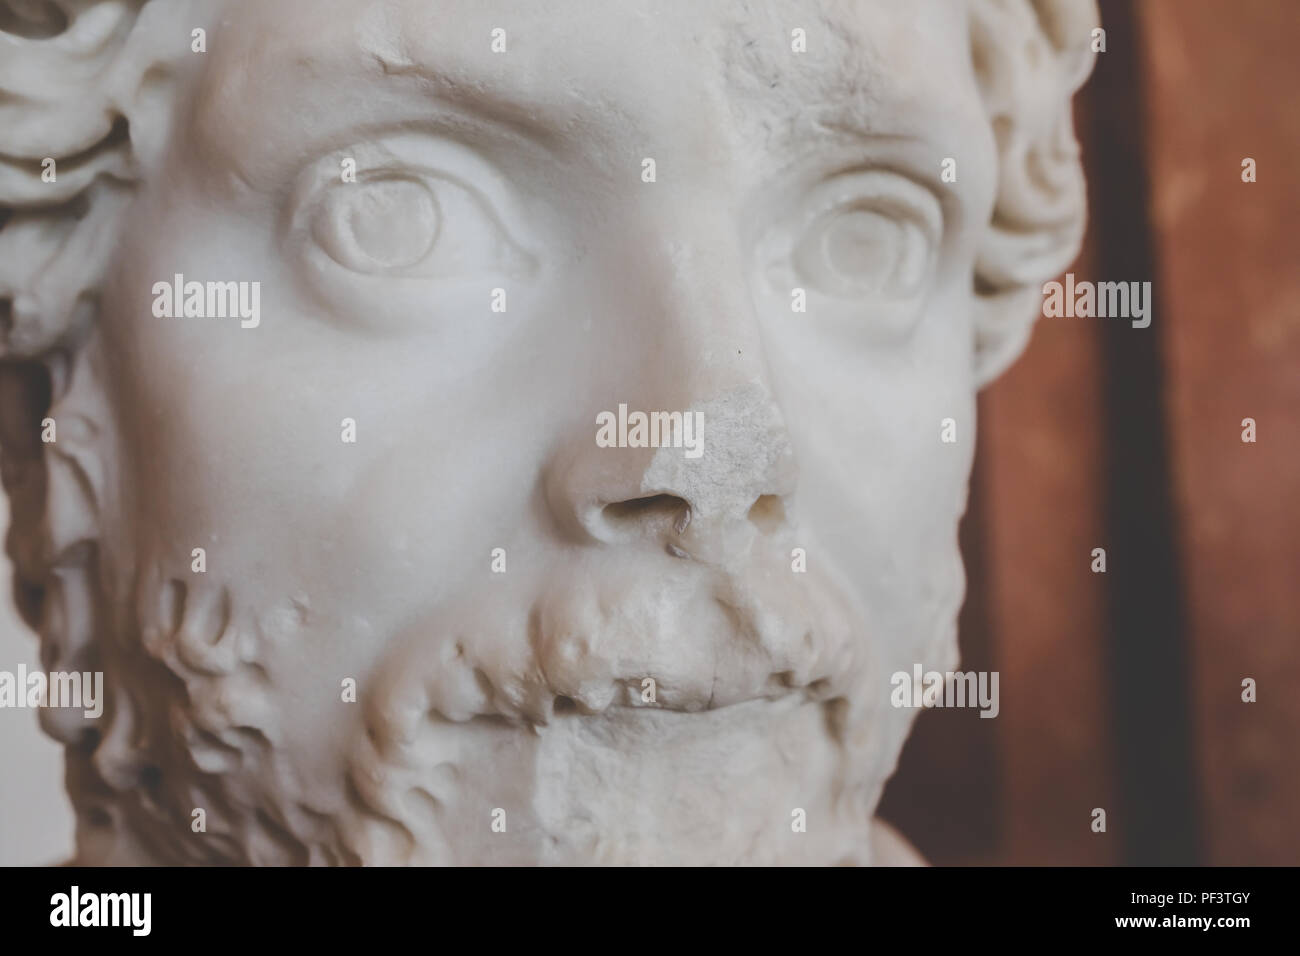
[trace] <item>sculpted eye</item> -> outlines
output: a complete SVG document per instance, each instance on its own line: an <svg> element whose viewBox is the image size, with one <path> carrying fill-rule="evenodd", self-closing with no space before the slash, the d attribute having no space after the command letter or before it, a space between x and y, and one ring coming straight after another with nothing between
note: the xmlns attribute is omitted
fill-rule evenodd
<svg viewBox="0 0 1300 956"><path fill-rule="evenodd" d="M338 264L358 273L433 278L463 277L489 271L506 272L518 269L528 257L512 243L486 200L471 187L444 176L400 170L384 170L353 183L336 182L322 189L308 222L312 241Z"/></svg>
<svg viewBox="0 0 1300 956"><path fill-rule="evenodd" d="M927 277L931 250L928 237L916 223L864 203L857 203L833 209L817 218L793 251L793 268L802 282L828 295L846 297L882 296L891 299L902 299L916 294Z"/></svg>
<svg viewBox="0 0 1300 956"><path fill-rule="evenodd" d="M312 315L358 333L442 335L464 332L467 317L480 314L489 291L531 282L543 269L543 244L534 207L468 133L425 128L396 129L333 149L296 170L284 190L279 222L282 251L299 280L301 292L320 306ZM500 332L504 321L490 326Z"/></svg>
<svg viewBox="0 0 1300 956"><path fill-rule="evenodd" d="M518 277L533 273L538 260L514 238L522 219L511 185L478 151L463 143L425 131L407 130L361 142L325 154L300 172L287 198L285 224L288 248L293 249L307 285L336 310L364 311L371 316L390 311L397 315L403 294L420 302L422 280L478 282L488 275ZM381 296L356 281L356 275L405 280L386 285ZM351 307L364 302L363 310Z"/></svg>
<svg viewBox="0 0 1300 956"><path fill-rule="evenodd" d="M320 205L311 223L312 237L335 261L357 272L381 272L404 269L422 262L438 241L443 215L436 196L425 184L411 179L394 177L334 188Z"/></svg>
<svg viewBox="0 0 1300 956"><path fill-rule="evenodd" d="M773 223L756 242L755 255L768 292L782 317L805 312L809 317L798 328L816 327L845 337L846 342L877 344L903 341L921 320L938 267L944 231L943 207L932 190L909 176L888 169L852 169L819 181L810 189L798 192L789 212ZM794 295L803 296L804 309L791 308Z"/></svg>

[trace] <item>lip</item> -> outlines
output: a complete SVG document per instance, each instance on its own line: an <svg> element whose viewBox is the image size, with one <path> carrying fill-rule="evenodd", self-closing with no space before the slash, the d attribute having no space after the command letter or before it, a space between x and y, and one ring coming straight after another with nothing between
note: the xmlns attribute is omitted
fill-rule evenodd
<svg viewBox="0 0 1300 956"><path fill-rule="evenodd" d="M536 685L530 684L521 716L530 722L544 724L553 719L574 714L590 717L625 710L697 714L747 703L801 695L814 700L833 697L835 677L853 669L843 660L822 658L822 644L810 630L792 634L760 633L755 625L735 626L731 612L718 602L719 618L676 645L656 629L648 640L641 634L641 642L652 645L657 653L628 662L623 648L638 642L622 632L602 633L594 637L566 636L536 645ZM502 691L520 688L513 680L504 687L484 673L478 679L489 684L493 700L520 705L519 694L512 697ZM697 652L691 657L678 657L672 653L684 645Z"/></svg>
<svg viewBox="0 0 1300 956"><path fill-rule="evenodd" d="M565 695L556 695L545 723L575 719L599 717L620 717L624 715L677 714L694 717L761 704L826 704L838 696L829 689L829 679L821 678L801 687L782 687L770 692L723 702L709 701L703 706L661 704L657 701L614 701L600 709L593 709Z"/></svg>
<svg viewBox="0 0 1300 956"><path fill-rule="evenodd" d="M615 681L614 685L625 693L599 696L556 694L552 700L550 709L542 723L573 717L595 717L619 714L669 713L691 715L713 713L750 704L773 703L785 700L800 700L807 703L824 703L836 697L830 677L818 677L806 683L796 681L792 672L784 671L771 675L763 688L751 694L720 700L712 696L701 705L697 701L675 697L660 702L657 685L647 687L644 679L627 678Z"/></svg>
<svg viewBox="0 0 1300 956"><path fill-rule="evenodd" d="M676 676L658 680L623 661L619 677L608 677L607 660L578 653L579 670L552 668L557 659L529 656L523 674L503 665L488 646L470 653L460 641L415 642L393 657L368 696L367 725L377 746L402 748L419 737L425 724L464 724L488 717L536 730L578 719L640 720L656 714L695 719L750 705L826 703L841 695L855 668L822 659L818 666L793 669L785 661L776 664L763 649L728 632L731 659L717 670L679 669ZM802 640L798 644L801 660L816 660Z"/></svg>
<svg viewBox="0 0 1300 956"><path fill-rule="evenodd" d="M823 702L844 696L868 662L870 643L861 633L862 618L829 580L791 577L784 563L755 558L729 574L668 558L649 559L643 554L594 551L567 555L565 563L526 583L518 601L502 601L500 593L465 591L455 601L430 608L397 637L369 681L365 712L367 728L377 746L401 748L421 736L426 725L464 724L481 718L538 730L552 724L599 717L638 720L657 713L690 719L748 704Z"/></svg>
<svg viewBox="0 0 1300 956"><path fill-rule="evenodd" d="M828 660L791 669L788 660L776 661L761 644L728 632L723 639L729 650L728 661L717 669L686 666L668 675L662 665L629 666L625 660L618 676L610 676L611 661L593 652L587 640L573 646L559 645L560 652L533 657L526 675L475 664L461 651L450 661L409 660L400 677L401 696L415 699L416 708L436 722L460 723L482 717L497 717L538 728L566 719L660 714L701 715L745 705L783 701L825 702L838 697L853 668L828 666ZM800 661L816 659L812 635L791 644L799 651ZM456 693L472 686L472 694Z"/></svg>

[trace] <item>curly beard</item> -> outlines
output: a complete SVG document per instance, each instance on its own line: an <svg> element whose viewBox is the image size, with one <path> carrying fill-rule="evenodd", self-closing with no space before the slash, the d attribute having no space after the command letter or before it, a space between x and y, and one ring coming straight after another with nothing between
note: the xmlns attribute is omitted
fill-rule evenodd
<svg viewBox="0 0 1300 956"><path fill-rule="evenodd" d="M335 685L308 691L283 675L323 635L302 602L289 599L261 613L235 605L232 587L155 560L135 579L132 612L98 649L110 696L101 732L81 733L68 747L69 788L79 813L79 862L194 864L521 864L870 863L873 810L914 714L888 707L886 663L875 659L877 645L855 638L850 610L828 589L809 602L791 602L761 570L740 576L703 573L691 568L651 576L638 561L620 568L604 557L601 569L570 566L537 579L536 599L518 612L473 593L421 620L386 644L352 700ZM309 754L292 741L304 718L291 702L319 689L350 715ZM647 643L668 649L652 691L619 655ZM707 645L713 669L689 660L673 674L671 662L696 645Z"/></svg>

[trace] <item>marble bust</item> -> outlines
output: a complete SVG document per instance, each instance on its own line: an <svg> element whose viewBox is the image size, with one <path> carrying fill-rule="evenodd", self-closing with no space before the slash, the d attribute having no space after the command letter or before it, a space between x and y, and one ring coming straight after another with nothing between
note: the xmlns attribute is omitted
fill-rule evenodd
<svg viewBox="0 0 1300 956"><path fill-rule="evenodd" d="M972 458L976 391L1018 355L1041 308L1041 286L1071 263L1083 232L1084 192L1069 104L1090 69L1091 0L798 0L710 5L687 0L546 3L545 11L493 0L9 0L0 5L0 426L18 607L40 637L46 670L103 673L103 714L45 707L41 726L64 745L80 864L864 864L906 862L912 853L873 813L917 711L889 705L889 674L957 664L955 622L965 583L956 537Z"/></svg>

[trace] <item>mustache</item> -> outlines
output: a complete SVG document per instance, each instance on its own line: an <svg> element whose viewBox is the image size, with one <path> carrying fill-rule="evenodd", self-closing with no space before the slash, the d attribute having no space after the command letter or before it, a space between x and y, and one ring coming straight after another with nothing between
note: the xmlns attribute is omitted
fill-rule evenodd
<svg viewBox="0 0 1300 956"><path fill-rule="evenodd" d="M487 716L539 727L574 714L597 715L615 708L647 708L688 713L712 710L750 701L802 694L811 700L830 700L845 693L867 664L859 617L836 584L820 576L794 572L783 555L756 556L740 569L726 571L642 555L621 559L602 555L574 561L544 576L534 587L534 600L513 608L489 591L440 608L405 629L372 676L366 724L371 740L383 750L408 746L429 722L462 723Z"/></svg>

